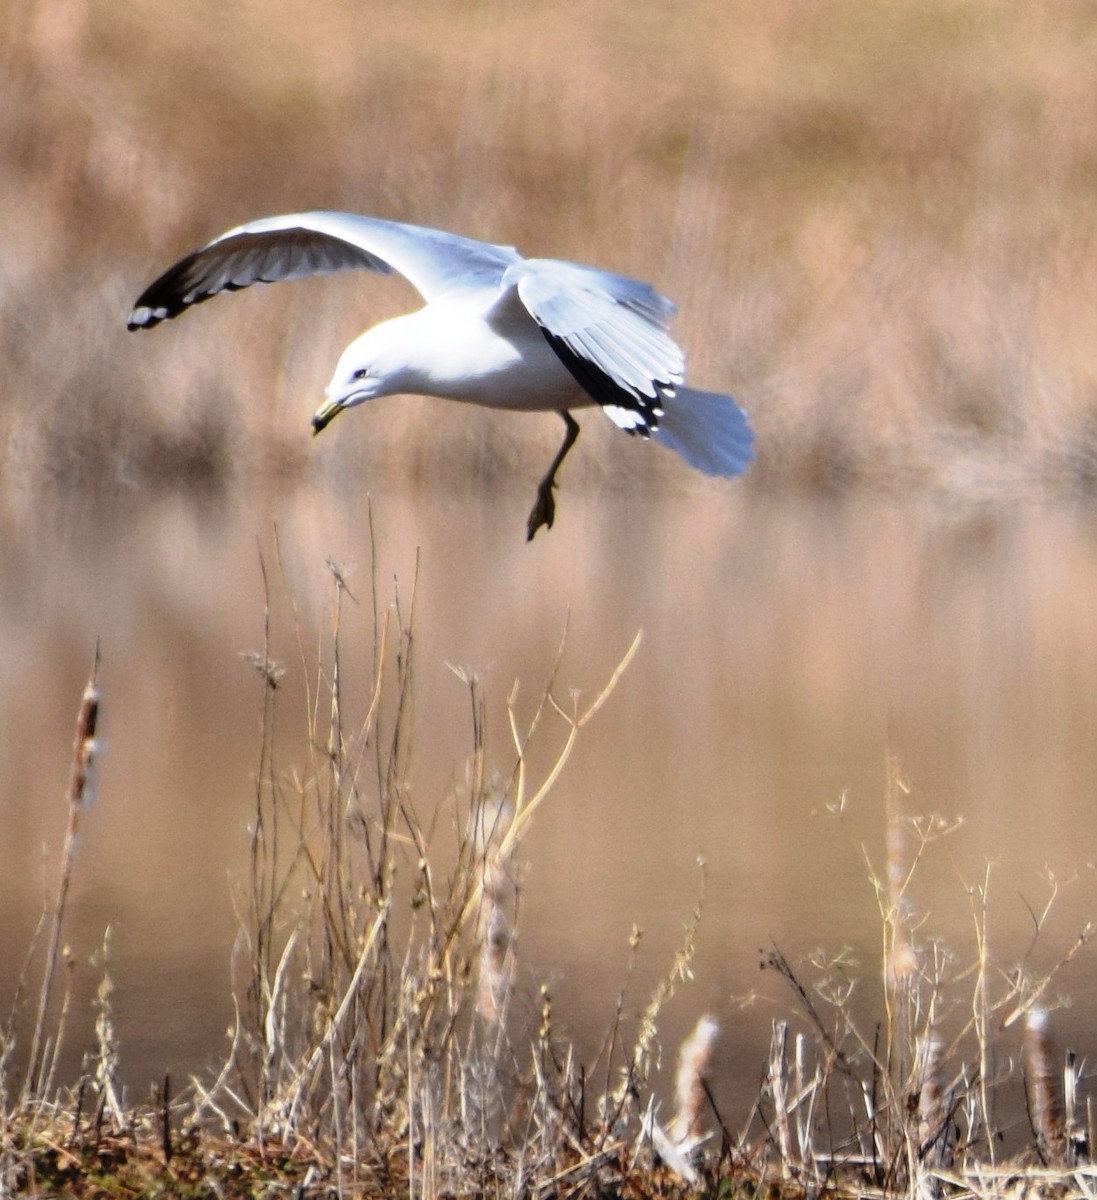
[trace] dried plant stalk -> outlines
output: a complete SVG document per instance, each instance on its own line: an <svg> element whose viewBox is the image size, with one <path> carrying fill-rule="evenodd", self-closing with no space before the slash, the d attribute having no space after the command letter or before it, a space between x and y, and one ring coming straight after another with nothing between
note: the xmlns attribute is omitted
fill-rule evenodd
<svg viewBox="0 0 1097 1200"><path fill-rule="evenodd" d="M117 1129L122 1130L127 1128L128 1122L121 1096L119 1044L113 1021L113 1009L111 999L114 988L108 969L110 954L111 929L107 928L101 950L103 965L103 976L98 987L95 1002L96 1015L95 1028L97 1045L95 1078L104 1104L109 1111Z"/></svg>
<svg viewBox="0 0 1097 1200"><path fill-rule="evenodd" d="M773 1103L774 1113L774 1130L781 1159L782 1177L788 1179L794 1172L790 1111L790 1067L788 1055L788 1022L777 1021L773 1024L768 1065L767 1086Z"/></svg>
<svg viewBox="0 0 1097 1200"><path fill-rule="evenodd" d="M76 852L79 814L90 802L94 793L95 772L99 748L96 738L101 694L99 673L101 652L97 641L91 675L83 694L77 718L70 780L66 795L68 818L62 849L58 885L51 916L45 964L23 1087L23 1102L28 1102L32 1096L41 1096L41 1082L45 1071L44 1052L45 1026L51 999L64 922L66 904Z"/></svg>

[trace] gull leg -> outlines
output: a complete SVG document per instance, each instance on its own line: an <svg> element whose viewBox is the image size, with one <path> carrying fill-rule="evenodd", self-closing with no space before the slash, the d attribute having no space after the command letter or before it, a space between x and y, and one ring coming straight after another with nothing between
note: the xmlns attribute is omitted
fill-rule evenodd
<svg viewBox="0 0 1097 1200"><path fill-rule="evenodd" d="M527 541L532 540L537 531L542 527L551 528L555 517L555 500L553 494L556 474L565 458L580 434L580 426L566 410L559 413L566 424L566 433L562 444L546 473L538 485L537 496L528 518L527 531Z"/></svg>

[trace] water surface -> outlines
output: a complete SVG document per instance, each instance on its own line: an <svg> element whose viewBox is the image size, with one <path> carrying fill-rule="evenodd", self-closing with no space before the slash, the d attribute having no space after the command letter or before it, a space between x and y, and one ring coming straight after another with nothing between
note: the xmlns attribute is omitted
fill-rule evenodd
<svg viewBox="0 0 1097 1200"><path fill-rule="evenodd" d="M1004 969L1025 955L1054 877L1061 892L1027 962L1033 971L1050 968L1097 909L1093 809L1097 788L1097 525L1084 510L1030 504L974 506L778 498L704 484L685 494L563 492L557 528L528 546L522 536L527 494L373 496L373 545L365 495L323 489L59 498L0 526L0 806L4 835L2 959L13 982L55 875L73 723L97 637L102 645L105 749L96 805L84 816L68 928L79 1001L70 1024L71 1063L90 1042L88 996L102 969L91 962L108 926L122 1067L136 1094L169 1069L176 1078L220 1062L231 1012L228 964L236 928L232 892L243 878L260 740L263 685L240 653L263 646L263 557L276 590L274 650L288 671L280 700L288 770L306 732L304 686L315 650L332 625L331 559L345 571L356 600L345 608L347 703L354 705L370 684L372 561L382 604L415 596L416 711L412 780L419 809L452 802L471 742L468 694L452 667L477 669L488 694L488 762L505 775L513 764L504 700L519 679L518 714L528 718L567 629L556 694L593 697L640 629L643 644L610 702L591 725L523 846L519 950L524 996L550 981L559 1021L593 1054L625 979L633 924L645 931L625 1009L636 1012L669 962L700 891L699 855L707 876L695 981L680 988L663 1023L669 1048L704 1010L724 1023L719 1092L739 1124L755 1091L770 1022L792 999L758 961L773 943L805 971L812 950L849 948L862 965L869 1011L880 946L880 919L865 857L883 869L885 758L896 753L910 787L907 809L964 823L926 856L912 890L917 914L966 961L974 956L971 888L990 875L991 949ZM1054 1020L1058 1037L1087 1053L1097 962L1082 953L1048 994L1075 1004ZM562 725L547 722L530 761L542 770L562 742ZM286 594L297 603L306 661L289 620Z"/></svg>

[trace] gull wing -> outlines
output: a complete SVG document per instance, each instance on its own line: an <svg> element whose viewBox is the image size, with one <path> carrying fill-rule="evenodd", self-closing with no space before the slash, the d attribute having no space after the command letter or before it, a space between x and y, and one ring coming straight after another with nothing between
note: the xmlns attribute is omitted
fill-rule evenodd
<svg viewBox="0 0 1097 1200"><path fill-rule="evenodd" d="M666 329L675 306L648 285L598 269L556 260L524 259L510 266L502 278L503 289L513 289L569 372L621 429L646 436L656 429L663 412L663 400L671 396L684 377L684 357Z"/></svg>
<svg viewBox="0 0 1097 1200"><path fill-rule="evenodd" d="M497 286L506 268L522 260L515 250L436 230L352 214L320 211L259 219L235 228L176 263L140 295L128 320L129 329L150 328L223 291L232 291L258 284L359 269L386 274L395 271L405 277L428 301L452 291Z"/></svg>

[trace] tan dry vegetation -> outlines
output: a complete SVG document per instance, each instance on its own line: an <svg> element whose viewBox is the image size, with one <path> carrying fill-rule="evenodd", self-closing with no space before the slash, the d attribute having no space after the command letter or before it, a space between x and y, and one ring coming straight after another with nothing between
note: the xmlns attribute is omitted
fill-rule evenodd
<svg viewBox="0 0 1097 1200"><path fill-rule="evenodd" d="M729 388L754 415L761 451L750 485L932 487L965 494L1089 485L1097 472L1097 355L1090 329L1097 296L1097 7L1091 4L840 3L528 5L392 4L275 0L265 6L12 0L3 20L0 215L5 231L0 306L6 385L0 432L7 497L32 495L45 481L131 483L306 472L468 480L509 473L556 439L556 423L459 410L431 401L393 401L310 445L305 426L340 345L363 325L410 300L404 289L370 280L325 280L219 302L145 338L125 334L123 318L138 289L178 255L237 222L264 213L334 206L444 227L540 253L584 259L651 279L680 302L678 329L698 385ZM668 456L639 454L588 418L596 433L569 467L569 478L670 474Z"/></svg>
<svg viewBox="0 0 1097 1200"><path fill-rule="evenodd" d="M972 931L958 952L934 934L934 913L919 905L913 881L958 823L914 814L900 761L889 757L884 811L886 854L879 867L866 852L865 869L879 904L878 950L859 962L848 946L795 965L773 944L761 961L780 992L772 1036L749 1113L731 1115L715 1097L719 1023L702 1014L679 1054L674 1108L658 1100L666 1018L673 1004L698 1006L693 976L705 889L681 927L679 948L647 997L635 972L643 933L633 926L621 988L598 1051L584 1056L557 1015L555 984L523 960L524 842L582 740L591 736L639 648L639 634L595 694L577 697L558 662L529 705L508 692L509 748L488 754L485 681L462 670L468 717L466 752L441 793L427 794L414 783L419 676L416 586L397 586L387 606L375 576L354 600L340 569L331 565L330 631L307 626L281 569L270 566L262 648L246 655L264 699L245 869L234 885L239 930L230 966L234 1007L225 1061L184 1081L165 1076L148 1102L126 1093L114 1007L109 928L104 938L93 1035L74 992L76 958L67 940L77 840L93 813L101 688L98 653L78 711L57 884L23 965L12 1010L0 1032L0 1193L50 1196L241 1195L465 1197L866 1196L970 1200L1008 1195L1093 1196L1096 1123L1085 1060L1057 1052L1052 1016L1061 977L1094 939L1092 922L1065 939L1050 920L1061 890L1055 879L1032 912L1033 934L1023 960L1003 968L992 927L998 901L990 870L969 888ZM307 673L306 752L295 754L302 714L286 712L289 647ZM66 1080L62 1053L71 1039L86 1047L78 1078ZM1024 1081L1028 1119L1009 1111L1008 1091ZM1023 1027L1023 1063L1012 1057Z"/></svg>

